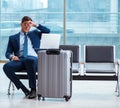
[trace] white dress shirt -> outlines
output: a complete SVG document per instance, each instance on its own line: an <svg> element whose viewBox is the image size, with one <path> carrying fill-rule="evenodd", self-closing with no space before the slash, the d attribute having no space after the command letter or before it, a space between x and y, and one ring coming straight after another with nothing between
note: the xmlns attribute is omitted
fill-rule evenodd
<svg viewBox="0 0 120 108"><path fill-rule="evenodd" d="M33 48L33 46L29 37L27 35L28 41L28 56L33 56L37 57L37 54ZM23 54L24 40L24 33L22 32L20 32L20 56L24 55Z"/></svg>

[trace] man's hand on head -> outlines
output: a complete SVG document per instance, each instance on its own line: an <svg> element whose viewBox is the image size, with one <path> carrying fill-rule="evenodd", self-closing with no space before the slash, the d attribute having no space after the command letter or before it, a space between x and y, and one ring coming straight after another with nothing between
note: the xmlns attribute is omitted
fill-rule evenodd
<svg viewBox="0 0 120 108"><path fill-rule="evenodd" d="M35 27L37 27L37 24L35 22L31 21L29 21L30 26Z"/></svg>

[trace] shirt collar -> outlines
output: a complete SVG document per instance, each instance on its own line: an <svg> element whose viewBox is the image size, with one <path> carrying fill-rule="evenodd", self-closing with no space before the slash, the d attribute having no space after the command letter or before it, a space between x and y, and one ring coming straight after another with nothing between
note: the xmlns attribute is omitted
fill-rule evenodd
<svg viewBox="0 0 120 108"><path fill-rule="evenodd" d="M24 31L23 33L21 30L20 35L24 36ZM28 32L25 34L28 35Z"/></svg>
<svg viewBox="0 0 120 108"><path fill-rule="evenodd" d="M25 34L23 32L19 32L21 33L19 34L23 36Z"/></svg>

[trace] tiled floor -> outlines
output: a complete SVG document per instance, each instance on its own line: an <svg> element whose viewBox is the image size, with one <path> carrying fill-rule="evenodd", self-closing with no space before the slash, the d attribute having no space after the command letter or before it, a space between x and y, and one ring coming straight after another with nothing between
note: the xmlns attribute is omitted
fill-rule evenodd
<svg viewBox="0 0 120 108"><path fill-rule="evenodd" d="M67 102L63 100L65 99L50 99L46 98L45 101L38 101L37 98L32 100L26 99L24 98L24 94L19 90L11 91L12 94L9 97L7 94L8 85L9 81L4 74L2 70L2 64L0 64L0 101L0 108L120 108L120 97L117 97L115 91L116 81L73 81L73 89L72 98ZM22 82L27 85L27 81L25 80Z"/></svg>

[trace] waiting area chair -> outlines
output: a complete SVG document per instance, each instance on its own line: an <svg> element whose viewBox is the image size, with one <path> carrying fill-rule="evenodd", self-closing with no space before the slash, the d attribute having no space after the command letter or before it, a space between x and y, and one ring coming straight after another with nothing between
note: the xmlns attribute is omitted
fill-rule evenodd
<svg viewBox="0 0 120 108"><path fill-rule="evenodd" d="M71 73L75 75L80 74L80 51L81 53L80 49L81 49L80 45L60 45L59 48L63 50L71 50L73 54L73 59L72 68L72 72L74 73Z"/></svg>
<svg viewBox="0 0 120 108"><path fill-rule="evenodd" d="M86 46L88 45L84 46L84 74L101 74L101 75L103 74L106 75L104 74L109 75L117 75L117 63L115 61L115 46L88 46L90 45Z"/></svg>
<svg viewBox="0 0 120 108"><path fill-rule="evenodd" d="M87 75L98 76L96 75L100 76L104 75L109 76L117 76L117 83L116 90L118 94L118 97L120 93L119 88L120 84L119 83L120 78L118 78L118 64L116 60L115 62L115 46L93 46L87 45L85 46L84 47L84 73L87 77Z"/></svg>

